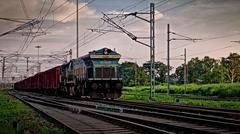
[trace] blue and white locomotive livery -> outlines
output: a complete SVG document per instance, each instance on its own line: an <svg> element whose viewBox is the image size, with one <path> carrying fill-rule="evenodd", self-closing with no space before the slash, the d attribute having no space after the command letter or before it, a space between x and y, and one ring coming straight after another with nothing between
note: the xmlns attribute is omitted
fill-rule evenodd
<svg viewBox="0 0 240 134"><path fill-rule="evenodd" d="M74 59L67 63L62 65L60 68L60 89L59 93L66 95L73 96L89 96L93 98L117 98L121 96L122 83L122 79L120 78L118 69L119 63L118 63L121 56L120 54L107 48L104 48L99 50L90 52L86 55L76 59Z"/></svg>

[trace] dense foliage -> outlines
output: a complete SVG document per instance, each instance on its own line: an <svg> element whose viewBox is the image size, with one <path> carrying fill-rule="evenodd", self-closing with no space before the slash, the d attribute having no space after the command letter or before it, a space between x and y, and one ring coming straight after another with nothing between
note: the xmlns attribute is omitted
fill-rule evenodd
<svg viewBox="0 0 240 134"><path fill-rule="evenodd" d="M211 84L214 83L229 83L240 82L240 55L236 53L231 53L228 57L217 60L213 58L206 56L202 59L197 58L192 58L187 64L187 83ZM124 81L124 85L127 86L146 85L149 83L150 67L150 63L148 62L144 63L142 67L138 66L136 63L130 62L125 62L121 64L120 69L120 74ZM165 83L166 81L167 65L161 62L156 62L155 65L156 83ZM184 82L184 65L182 64L182 65L177 67L175 71L175 73L171 74L170 79L171 83L179 84L183 84ZM170 69L174 69L171 66Z"/></svg>

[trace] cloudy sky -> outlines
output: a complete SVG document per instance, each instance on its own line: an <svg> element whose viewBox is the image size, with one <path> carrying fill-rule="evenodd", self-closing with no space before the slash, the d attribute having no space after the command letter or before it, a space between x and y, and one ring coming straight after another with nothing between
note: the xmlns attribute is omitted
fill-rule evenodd
<svg viewBox="0 0 240 134"><path fill-rule="evenodd" d="M131 61L136 62L140 65L149 59L149 48L133 41L125 34L118 32L110 32L106 33L92 32L88 29L102 29L110 31L117 31L101 20L103 13L109 14L114 14L109 17L113 17L117 14L136 12L148 12L150 3L155 3L155 32L156 36L155 40L156 50L155 48L156 60L166 63L166 31L167 24L170 24L170 28L172 32L194 38L198 38L203 39L194 43L187 41L171 41L171 56L174 60L171 61L171 65L175 67L183 63L183 60L177 60L182 58L184 48L187 48L187 59L189 60L193 57L201 57L208 56L216 58L224 57L228 56L230 52L235 52L239 53L240 44L232 42L240 40L240 0L79 0L79 56L84 55L90 51L106 47L114 49L122 55L122 61ZM41 45L40 54L44 54L63 53L73 48L73 58L76 58L76 0L0 0L0 34L4 33L23 25L23 23L3 20L3 18L11 18L15 20L26 19L34 19L42 21L33 27L30 26L18 31L0 37L0 54L18 53L23 54L37 54L37 50L34 46ZM128 15L128 18L120 17L115 17L114 21L127 30L137 36L149 36L149 23ZM47 65L43 63L43 70L53 66ZM147 43L150 41L145 39L140 41ZM182 38L177 36L171 35L172 38ZM143 15L142 17L149 19L148 15ZM31 29L32 31L29 37L27 36ZM20 20L27 22L28 20ZM37 30L40 33L36 34Z"/></svg>

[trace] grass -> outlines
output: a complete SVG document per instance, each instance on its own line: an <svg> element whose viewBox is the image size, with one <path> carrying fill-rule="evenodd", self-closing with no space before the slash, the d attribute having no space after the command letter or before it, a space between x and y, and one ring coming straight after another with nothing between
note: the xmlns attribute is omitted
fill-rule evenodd
<svg viewBox="0 0 240 134"><path fill-rule="evenodd" d="M217 84L206 84L202 85L198 84L187 84L186 89L186 93L188 94L195 95L208 96L212 96L227 97L240 97L240 83L221 83ZM170 93L173 94L183 94L185 91L185 86L183 85L171 85L170 88ZM142 92L148 92L149 88L149 86L139 86L137 87L125 87L124 86L123 91L127 91L134 92L133 90L137 89L138 90L137 92L141 91ZM157 93L166 93L167 91L167 85L165 84L160 84L155 86L156 92Z"/></svg>
<svg viewBox="0 0 240 134"><path fill-rule="evenodd" d="M15 134L16 132L19 134L61 134L65 131L55 126L54 124L47 121L43 118L42 118L40 114L34 111L28 106L24 104L20 101L11 96L7 95L5 91L1 90L0 91L0 134Z"/></svg>
<svg viewBox="0 0 240 134"><path fill-rule="evenodd" d="M156 88L156 94L155 101L163 102L176 103L185 104L198 105L205 106L218 107L236 109L240 109L240 102L238 101L224 101L204 100L200 100L184 98L177 98L173 96L169 96L161 94L166 92L166 85L162 84L164 85L157 85ZM240 95L236 94L240 91L240 86L239 82L234 84L209 84L203 85L191 84L187 85L187 92L189 96L192 95L202 95L211 96L230 97L234 96L236 97L240 97ZM120 99L125 100L134 100L149 101L149 95L148 97L149 91L149 86L141 86L137 87L124 87L123 90L123 94ZM183 85L179 86L175 85L171 85L171 93L176 93L180 94L184 92L184 87ZM234 95L232 94L235 93Z"/></svg>

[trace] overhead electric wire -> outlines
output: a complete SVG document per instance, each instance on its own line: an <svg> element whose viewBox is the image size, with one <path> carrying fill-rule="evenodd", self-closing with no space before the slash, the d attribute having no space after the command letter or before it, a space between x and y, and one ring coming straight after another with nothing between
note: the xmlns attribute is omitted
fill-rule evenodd
<svg viewBox="0 0 240 134"><path fill-rule="evenodd" d="M33 26L30 30L30 31L26 39L22 48L17 51L17 55L22 54L20 53L24 53L24 52L29 46L36 37L37 36L33 36L31 40L28 42L28 40L32 32ZM46 14L47 15L45 15L42 17L41 18L42 20L38 28L36 33L35 33L36 35L39 31L44 21L44 20L52 7L54 2L56 1L54 0L53 0ZM39 17L37 18L40 18L43 8L45 4L46 0L45 0L41 9L39 13Z"/></svg>
<svg viewBox="0 0 240 134"><path fill-rule="evenodd" d="M133 3L133 4L119 10L122 11L125 9L126 9L126 11L130 10L136 7L144 1L145 0L140 1L135 3ZM93 39L90 40L86 43L85 41L84 45L80 45L79 47L85 46L88 42L89 43L94 40L102 36L103 35L105 34L101 34L99 35L95 37L94 38L95 35L93 37ZM81 35L82 38L78 40L80 41L84 39L86 39L86 37L89 37L92 33L93 32L88 32L87 36L85 33ZM75 42L73 42L71 43L65 47L63 48L66 49L68 47L74 46L75 48L74 44L75 46ZM102 27L104 24L105 23L101 24L97 27L97 29ZM100 20L99 20L93 25L95 25L100 22L102 21ZM92 29L94 26L91 27L91 28ZM90 38L92 38L91 36Z"/></svg>
<svg viewBox="0 0 240 134"><path fill-rule="evenodd" d="M155 8L160 7L168 3L170 1L168 0L162 0L162 1L155 3ZM140 21L142 20L136 20L132 22L132 20L136 19L134 18L131 19L125 22L126 23L128 24L124 24L128 26L129 25L134 22L135 23ZM135 12L148 12L149 10L149 6L146 7ZM145 17L146 19L150 17ZM154 14L157 15L157 13ZM128 22L131 22L130 23Z"/></svg>
<svg viewBox="0 0 240 134"><path fill-rule="evenodd" d="M45 31L47 31L51 28L55 26L61 22L62 22L75 14L77 13L75 11L71 13L70 14L63 18L59 21L58 21L47 28ZM90 0L90 2L89 2L83 6L78 9L78 12L85 7L95 1L96 0Z"/></svg>
<svg viewBox="0 0 240 134"><path fill-rule="evenodd" d="M70 3L68 2L70 1L66 0L54 9L50 12L54 12L63 6L67 3Z"/></svg>
<svg viewBox="0 0 240 134"><path fill-rule="evenodd" d="M196 0L192 0L190 1L189 1L174 7L170 9L164 10L164 12L167 11L165 12L172 10L176 8L178 8L185 5L190 3ZM164 0L157 3L160 4L156 6L159 7L166 4L166 2L167 4L169 0ZM146 8L144 8L138 11L142 11L148 8L147 6ZM141 21L139 20L138 20L136 21ZM128 24L127 24L125 25L130 25ZM136 23L135 21L134 23ZM161 11L161 13L162 13L162 12ZM155 14L156 14L156 13L155 12ZM147 18L148 18L148 17L147 16Z"/></svg>
<svg viewBox="0 0 240 134"><path fill-rule="evenodd" d="M6 57L9 58L17 56L16 62L17 62L19 58L18 55L24 52L28 47L34 39L36 36L32 38L30 42L29 43L28 40L31 34L33 27L31 27L30 30L30 32L29 32L27 37L26 38L22 48L18 48L20 49L16 52L18 53L13 55L14 56ZM47 10L47 14L48 14L55 0L53 0L53 1L48 11ZM41 27L41 26L43 22L44 17L43 19L42 17L42 22L38 28L37 33ZM45 6L45 1L41 9L42 10L43 8L44 4ZM40 11L40 16L41 14L42 11ZM12 67L13 66L9 67L12 68ZM28 44L26 43L28 42ZM27 44L27 47L26 45Z"/></svg>
<svg viewBox="0 0 240 134"><path fill-rule="evenodd" d="M232 33L234 34L229 34L220 36L210 37L205 37L200 39L203 39L197 42L195 42L195 44L204 42L213 40L220 39L233 36L240 35L240 33ZM174 49L171 50L175 50L183 47L186 46L193 44L191 43L189 44L185 44L184 46L178 47ZM206 44L203 44L200 46L204 45Z"/></svg>
<svg viewBox="0 0 240 134"><path fill-rule="evenodd" d="M201 43L201 42L213 40L218 39L224 38L232 36L240 35L240 33L234 33L236 34L231 34L219 36L205 38L201 38L204 39L195 43ZM190 55L187 56L191 56L194 55L203 54L208 52L212 52L212 51L225 49L231 47L237 47L237 45L233 46L231 45L226 47L220 48L219 48L212 50L199 53ZM187 45L191 45L194 43L189 43L185 44L179 47L174 47L176 48L171 49L171 51L184 47L189 46ZM144 57L135 58L139 60L142 59L146 59L150 56L142 56ZM154 54L161 54L159 53L164 54L167 52L165 51L160 51ZM178 56L172 56L175 57L180 57Z"/></svg>
<svg viewBox="0 0 240 134"><path fill-rule="evenodd" d="M93 40L89 41L88 42L88 43L94 40L103 35L102 33L101 35L94 38ZM168 1L168 0L164 0L160 2L167 1ZM138 4L142 3L140 2L136 3ZM78 47L83 47L81 45ZM131 8L127 10L133 9ZM87 44L85 42L85 44L83 46ZM135 7L136 7L136 6L135 5Z"/></svg>
<svg viewBox="0 0 240 134"><path fill-rule="evenodd" d="M48 27L45 31L45 32L48 31L48 30L61 22L62 22L73 15L77 13L76 12L72 12L72 13L68 15L59 21L58 21L52 25ZM86 4L78 9L78 12L82 9L95 1L96 0L92 0ZM73 44L75 42L73 42L71 43L67 46L65 48L72 45L72 44L74 45L76 44ZM62 3L61 5L57 7L57 9L61 7L61 6L65 4L66 3Z"/></svg>
<svg viewBox="0 0 240 134"><path fill-rule="evenodd" d="M29 16L27 12L26 7L23 0L19 0L23 11L25 16L27 17L25 18L29 18Z"/></svg>
<svg viewBox="0 0 240 134"><path fill-rule="evenodd" d="M156 15L170 11L184 6L189 4L197 0L191 0L187 2L185 2L183 3L174 7L158 12L160 13L155 13L155 15ZM128 26L136 23L142 20L136 20L136 21L126 24L126 26ZM160 5L159 6L159 7L163 5L167 4L168 1L164 3ZM144 17L145 19L149 18L149 15L148 17Z"/></svg>
<svg viewBox="0 0 240 134"><path fill-rule="evenodd" d="M30 31L28 35L27 36L26 40L24 42L23 46L18 49L17 54L22 53L19 51L22 51L25 47L27 43L30 36L31 31L32 33L32 29L30 26ZM43 5L42 5L40 10L39 15L40 16L45 5L46 1L47 0L44 0Z"/></svg>
<svg viewBox="0 0 240 134"><path fill-rule="evenodd" d="M52 8L53 4L54 4L55 0L52 0L52 2L49 8L48 9L47 13L42 17L42 20L37 30L36 35L38 33L41 28L42 25L45 19L49 13L51 8ZM32 42L36 37L37 36L34 36L25 48L26 49L22 49L22 53L25 51Z"/></svg>

